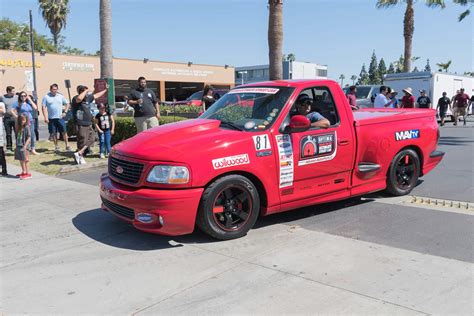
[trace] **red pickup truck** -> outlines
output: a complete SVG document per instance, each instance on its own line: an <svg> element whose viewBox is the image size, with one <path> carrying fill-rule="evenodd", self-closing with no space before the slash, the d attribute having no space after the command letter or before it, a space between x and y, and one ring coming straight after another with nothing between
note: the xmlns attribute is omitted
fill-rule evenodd
<svg viewBox="0 0 474 316"><path fill-rule="evenodd" d="M161 126L141 133L113 147L109 160L109 173L101 176L100 189L102 208L131 223L139 230L164 235L179 235L192 233L196 225L214 238L225 240L244 236L254 225L258 217L316 204L345 199L381 190L385 190L394 195L408 194L417 183L418 178L433 169L441 160L444 153L436 150L439 132L434 110L422 109L368 109L352 112L343 92L336 82L328 80L304 80L263 82L238 87L228 92L199 118ZM303 95L308 112L301 112L297 101ZM326 124L317 128L311 123L319 119Z"/></svg>

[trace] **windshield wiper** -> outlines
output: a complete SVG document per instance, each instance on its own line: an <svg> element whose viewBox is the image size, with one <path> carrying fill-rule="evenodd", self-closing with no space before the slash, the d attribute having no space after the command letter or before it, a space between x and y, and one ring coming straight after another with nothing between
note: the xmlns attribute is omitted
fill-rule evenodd
<svg viewBox="0 0 474 316"><path fill-rule="evenodd" d="M221 122L220 126L225 125L230 127L236 130L242 131L245 130L241 127L229 121L225 121L221 120Z"/></svg>

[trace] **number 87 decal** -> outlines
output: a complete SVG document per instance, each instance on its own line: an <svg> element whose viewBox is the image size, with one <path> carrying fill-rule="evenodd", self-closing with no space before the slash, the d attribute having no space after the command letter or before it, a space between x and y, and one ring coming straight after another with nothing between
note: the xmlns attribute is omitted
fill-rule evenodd
<svg viewBox="0 0 474 316"><path fill-rule="evenodd" d="M270 141L268 137L269 136L265 134L263 135L252 136L253 138L254 143L256 151L259 151L271 149L271 146Z"/></svg>

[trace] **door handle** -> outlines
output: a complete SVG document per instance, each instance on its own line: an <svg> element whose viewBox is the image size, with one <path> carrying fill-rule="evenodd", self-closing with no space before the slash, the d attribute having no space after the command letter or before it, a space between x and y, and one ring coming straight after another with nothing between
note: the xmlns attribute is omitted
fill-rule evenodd
<svg viewBox="0 0 474 316"><path fill-rule="evenodd" d="M347 145L351 142L347 139L340 139L338 142L338 144L342 146Z"/></svg>

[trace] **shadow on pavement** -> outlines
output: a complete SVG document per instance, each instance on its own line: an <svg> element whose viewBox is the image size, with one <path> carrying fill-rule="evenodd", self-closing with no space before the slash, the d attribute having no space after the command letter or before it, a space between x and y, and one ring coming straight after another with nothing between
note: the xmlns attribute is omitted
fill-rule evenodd
<svg viewBox="0 0 474 316"><path fill-rule="evenodd" d="M193 234L182 236L165 236L148 233L137 230L130 224L117 218L113 215L99 208L82 212L72 219L73 225L82 233L92 239L102 243L113 247L141 251L147 251L181 247L187 243L204 243L217 242L215 240L202 233L197 229Z"/></svg>

